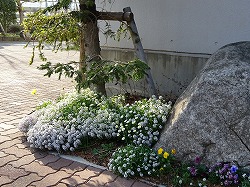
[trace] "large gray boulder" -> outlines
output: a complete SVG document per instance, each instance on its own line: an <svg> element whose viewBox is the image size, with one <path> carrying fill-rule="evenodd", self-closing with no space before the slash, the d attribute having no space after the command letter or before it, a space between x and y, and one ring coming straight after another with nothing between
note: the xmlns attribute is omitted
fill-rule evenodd
<svg viewBox="0 0 250 187"><path fill-rule="evenodd" d="M177 157L183 160L189 161L193 160L197 156L201 156L203 163L211 165L217 162L226 161L236 161L241 166L250 167L250 42L240 42L238 43L230 44L220 49L211 56L203 70L193 81L177 101L174 107L171 115L163 131L159 141L155 146L155 150L161 147L168 150L175 148L177 151Z"/></svg>

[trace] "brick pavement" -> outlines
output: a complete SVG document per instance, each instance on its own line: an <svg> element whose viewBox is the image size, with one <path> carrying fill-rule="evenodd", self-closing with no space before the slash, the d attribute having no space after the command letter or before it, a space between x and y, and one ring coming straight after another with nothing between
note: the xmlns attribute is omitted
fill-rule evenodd
<svg viewBox="0 0 250 187"><path fill-rule="evenodd" d="M17 126L21 118L32 111L38 102L42 100L53 99L60 95L59 94L67 91L73 88L73 84L70 80L65 78L61 81L57 80L57 75L50 78L44 77L42 72L35 68L40 62L38 58L35 58L36 63L31 66L28 65L31 53L31 47L23 49L24 43L7 43L1 42L0 45L0 132L0 187L18 187L35 186L39 187L52 186L64 187L77 186L88 186L95 187L99 186L120 187L148 187L153 185L151 185L134 180L129 180L119 177L104 169L99 169L91 166L50 154L48 152L30 148L25 138L22 133L18 131ZM59 54L53 54L49 50L45 53L53 60L78 60L78 53L74 52L59 52ZM37 95L31 95L32 89L37 89Z"/></svg>

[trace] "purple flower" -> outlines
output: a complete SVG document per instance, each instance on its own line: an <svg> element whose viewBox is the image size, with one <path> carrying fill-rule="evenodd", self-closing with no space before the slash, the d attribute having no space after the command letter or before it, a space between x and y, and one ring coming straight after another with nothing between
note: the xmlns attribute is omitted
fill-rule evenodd
<svg viewBox="0 0 250 187"><path fill-rule="evenodd" d="M223 164L220 162L215 165L217 166L221 166Z"/></svg>
<svg viewBox="0 0 250 187"><path fill-rule="evenodd" d="M234 179L234 176L232 174L228 174L228 179L230 180Z"/></svg>
<svg viewBox="0 0 250 187"><path fill-rule="evenodd" d="M222 168L228 169L229 168L229 164L224 164L224 167Z"/></svg>
<svg viewBox="0 0 250 187"><path fill-rule="evenodd" d="M219 170L219 174L223 174L225 172L225 168L223 166L223 168Z"/></svg>
<svg viewBox="0 0 250 187"><path fill-rule="evenodd" d="M196 164L199 164L201 161L201 157L197 156L194 161L195 161Z"/></svg>
<svg viewBox="0 0 250 187"><path fill-rule="evenodd" d="M229 186L232 182L227 180L225 180L224 183L225 186Z"/></svg>
<svg viewBox="0 0 250 187"><path fill-rule="evenodd" d="M219 172L220 174L227 173L227 172L229 168L229 164L224 164L222 169L219 170Z"/></svg>
<svg viewBox="0 0 250 187"><path fill-rule="evenodd" d="M238 167L234 165L232 165L232 167L230 169L231 173L236 173L238 169Z"/></svg>
<svg viewBox="0 0 250 187"><path fill-rule="evenodd" d="M192 168L191 166L189 170L192 176L196 176L197 172L197 170L193 165Z"/></svg>
<svg viewBox="0 0 250 187"><path fill-rule="evenodd" d="M238 180L238 174L235 174L234 176L234 180Z"/></svg>

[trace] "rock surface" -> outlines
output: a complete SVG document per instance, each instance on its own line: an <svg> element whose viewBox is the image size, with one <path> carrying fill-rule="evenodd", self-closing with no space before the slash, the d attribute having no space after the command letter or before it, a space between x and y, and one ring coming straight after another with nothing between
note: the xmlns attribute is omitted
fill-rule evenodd
<svg viewBox="0 0 250 187"><path fill-rule="evenodd" d="M196 77L177 101L170 117L157 144L155 145L155 149L161 147L167 150L176 149L178 158L188 161L193 161L196 156L201 156L202 162L208 165L223 161L235 161L241 166L250 167L250 42L239 42L232 44L226 45L213 54L208 60L206 65L199 75Z"/></svg>

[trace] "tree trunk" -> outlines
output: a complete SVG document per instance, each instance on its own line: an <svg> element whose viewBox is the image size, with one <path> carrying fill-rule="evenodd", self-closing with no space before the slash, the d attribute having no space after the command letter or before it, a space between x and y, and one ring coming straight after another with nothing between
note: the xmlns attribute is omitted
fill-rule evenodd
<svg viewBox="0 0 250 187"><path fill-rule="evenodd" d="M0 32L3 32L4 36L6 34L4 29L0 21Z"/></svg>
<svg viewBox="0 0 250 187"><path fill-rule="evenodd" d="M100 59L100 51L101 51L99 39L99 29L97 25L96 8L95 0L80 0L80 11L88 11L89 13L88 17L87 19L83 19L84 25L85 23L84 34L84 40L85 56L93 61L99 61ZM96 89L96 91L104 95L106 95L105 83L103 80L99 80L99 82L95 85Z"/></svg>
<svg viewBox="0 0 250 187"><path fill-rule="evenodd" d="M82 82L84 82L86 78L84 74L84 72L86 69L86 62L85 53L84 38L84 27L82 27L81 30L80 45L80 54L79 65L79 69L82 73Z"/></svg>
<svg viewBox="0 0 250 187"><path fill-rule="evenodd" d="M20 0L18 0L16 1L19 14L20 22L19 20L20 26L22 24L24 17L22 3L21 4Z"/></svg>

